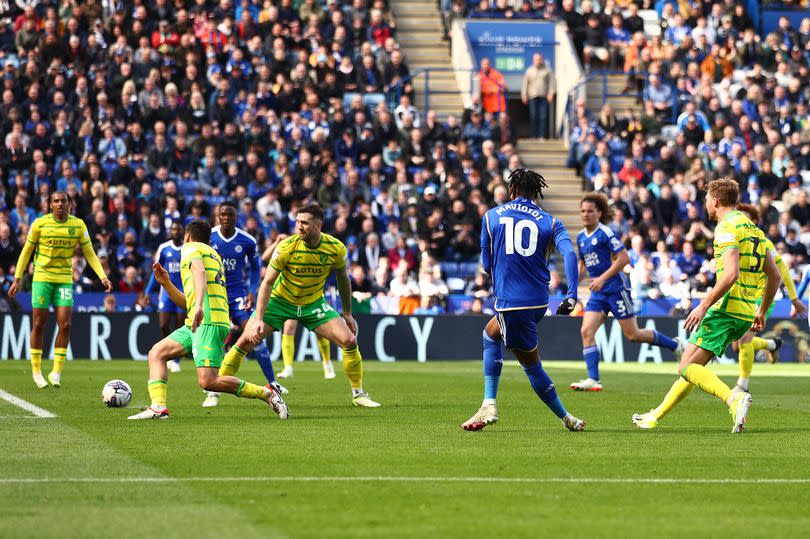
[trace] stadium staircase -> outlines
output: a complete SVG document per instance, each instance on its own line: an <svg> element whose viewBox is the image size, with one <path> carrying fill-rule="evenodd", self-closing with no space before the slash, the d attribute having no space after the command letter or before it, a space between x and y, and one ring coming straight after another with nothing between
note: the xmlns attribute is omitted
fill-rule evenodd
<svg viewBox="0 0 810 539"><path fill-rule="evenodd" d="M442 31L441 14L435 0L392 0L391 5L397 21L397 39L404 54L413 78L415 94L414 105L424 114L426 76L423 71L428 68L448 68L448 71L431 71L429 75L430 96L429 101L431 110L435 110L439 119L444 120L451 114L459 117L464 107L462 96L459 91L454 72L449 69L451 65L448 41L442 41Z"/></svg>
<svg viewBox="0 0 810 539"><path fill-rule="evenodd" d="M588 81L587 86L587 107L593 115L598 115L604 103L608 103L612 106L614 114L620 115L629 108L638 112L639 114L643 112L643 106L636 103L635 87L632 93L621 95L626 83L627 77L623 74L610 74L608 75L595 77Z"/></svg>

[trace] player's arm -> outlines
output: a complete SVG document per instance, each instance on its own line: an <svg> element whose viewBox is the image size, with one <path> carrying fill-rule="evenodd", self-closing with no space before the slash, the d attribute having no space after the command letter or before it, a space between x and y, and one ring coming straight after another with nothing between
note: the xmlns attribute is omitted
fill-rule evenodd
<svg viewBox="0 0 810 539"><path fill-rule="evenodd" d="M804 295L805 291L810 283L810 265L805 270L803 274L801 282L797 291L797 296L800 300Z"/></svg>
<svg viewBox="0 0 810 539"><path fill-rule="evenodd" d="M709 308L727 293L737 280L739 276L739 250L738 243L730 246L725 247L722 252L723 272L719 277L714 287L707 294L697 307L690 312L684 324L684 328L688 333L698 328L702 320Z"/></svg>
<svg viewBox="0 0 810 539"><path fill-rule="evenodd" d="M14 276L14 280L8 292L9 297L14 298L17 293L20 281L27 268L28 263L38 243L40 235L39 221L35 220L31 225L27 236L25 244L19 256L15 270Z"/></svg>
<svg viewBox="0 0 810 539"><path fill-rule="evenodd" d="M201 257L195 256L189 261L189 266L192 276L192 283L195 296L195 300L194 311L191 318L192 322L191 329L193 333L203 321L204 313L204 307L207 294L206 271Z"/></svg>
<svg viewBox="0 0 810 539"><path fill-rule="evenodd" d="M82 226L80 243L83 253L89 265L100 279L107 293L111 292L113 287L112 282L108 279L100 262L94 250L85 224L82 221L81 228Z"/></svg>
<svg viewBox="0 0 810 539"><path fill-rule="evenodd" d="M245 332L249 341L255 344L261 340L267 328L264 320L264 316L275 282L276 282L290 257L290 253L280 249L277 242L264 277L258 290L254 315L248 323L248 326Z"/></svg>
<svg viewBox="0 0 810 539"><path fill-rule="evenodd" d="M762 300L755 315L755 319L751 329L756 332L762 331L764 328L767 312L771 305L782 278L779 270L770 252L767 252L765 261L763 265L763 271L767 278Z"/></svg>
<svg viewBox="0 0 810 539"><path fill-rule="evenodd" d="M168 273L158 261L153 264L153 274L150 279L150 283L154 281L161 285L175 304L184 310L186 309L186 300L185 296L171 281Z"/></svg>
<svg viewBox="0 0 810 539"><path fill-rule="evenodd" d="M791 312L791 316L801 316L807 312L807 309L802 301L797 294L797 293L793 279L786 265L780 256L775 251L771 251L770 253L774 260L780 276L792 305Z"/></svg>
<svg viewBox="0 0 810 539"><path fill-rule="evenodd" d="M590 288L591 291L599 291L604 286L605 282L615 276L622 271L624 267L630 263L630 259L627 250L623 248L614 254L614 257L610 267L601 275L592 281Z"/></svg>
<svg viewBox="0 0 810 539"><path fill-rule="evenodd" d="M346 322L350 330L356 335L357 331L356 323L352 316L352 292L351 281L348 272L348 265L335 269L336 283L341 301L342 311L341 315Z"/></svg>
<svg viewBox="0 0 810 539"><path fill-rule="evenodd" d="M489 227L489 214L487 213L484 217L483 227L482 225L480 244L481 250L481 259L484 272L491 275L492 265L492 253L491 244L492 246L491 233Z"/></svg>
<svg viewBox="0 0 810 539"><path fill-rule="evenodd" d="M553 227L554 237L553 238L556 249L563 259L567 285L567 291L565 299L560 305L557 310L557 314L566 315L570 314L573 310L576 304L579 278L579 264L578 257L565 227L560 221L555 221Z"/></svg>
<svg viewBox="0 0 810 539"><path fill-rule="evenodd" d="M262 257L258 250L258 246L254 246L253 256L249 261L250 272L249 277L249 293L248 293L246 309L251 311L255 302L261 280L262 261Z"/></svg>

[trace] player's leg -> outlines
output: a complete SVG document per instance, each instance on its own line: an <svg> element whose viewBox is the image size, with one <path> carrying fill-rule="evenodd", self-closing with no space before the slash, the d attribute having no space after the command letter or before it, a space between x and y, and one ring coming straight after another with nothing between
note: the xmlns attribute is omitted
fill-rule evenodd
<svg viewBox="0 0 810 539"><path fill-rule="evenodd" d="M596 333L605 321L605 316L601 300L594 294L588 301L584 315L581 328L582 352L588 374L587 378L571 384L569 388L580 391L602 391L599 371L600 353L595 340Z"/></svg>
<svg viewBox="0 0 810 539"><path fill-rule="evenodd" d="M748 382L752 371L756 353L753 343L754 334L749 330L738 342L738 359L740 374L736 385L732 391L748 391Z"/></svg>
<svg viewBox="0 0 810 539"><path fill-rule="evenodd" d="M53 387L61 387L61 374L66 362L67 354L67 350L69 343L73 309L72 306L59 306L55 307L58 330L55 341L54 352L54 361L52 369L48 376L48 380Z"/></svg>
<svg viewBox="0 0 810 539"><path fill-rule="evenodd" d="M128 418L133 420L148 419L166 419L170 416L167 407L167 387L168 373L167 362L173 358L182 356L191 353L192 347L192 334L190 328L182 326L154 345L148 353L149 379L148 384L148 391L151 401L150 406L145 410Z"/></svg>
<svg viewBox="0 0 810 539"><path fill-rule="evenodd" d="M322 365L324 373L324 377L327 379L335 379L335 371L331 361L331 343L326 339L318 336L318 347L322 361Z"/></svg>
<svg viewBox="0 0 810 539"><path fill-rule="evenodd" d="M43 348L45 327L47 322L48 312L48 306L42 296L38 295L38 286L46 283L33 283L32 300L32 316L30 342L31 354L31 362L32 376L37 387L41 389L48 387L48 383L43 376L41 370Z"/></svg>
<svg viewBox="0 0 810 539"><path fill-rule="evenodd" d="M171 310L169 312L169 319L174 322L166 329L170 332L183 326L186 315L187 314L169 299L169 302L171 306ZM181 357L176 357L169 360L168 365L170 372L177 373L181 372Z"/></svg>
<svg viewBox="0 0 810 539"><path fill-rule="evenodd" d="M573 431L584 431L585 422L569 414L563 405L555 389L552 381L542 366L539 356L537 328L537 324L546 312L546 308L526 310L510 311L498 313L498 320L506 348L510 350L522 366L534 391L544 403L562 422L565 427Z"/></svg>
<svg viewBox="0 0 810 539"><path fill-rule="evenodd" d="M282 330L282 341L281 346L282 358L284 366L283 370L278 375L279 378L288 378L293 376L293 364L295 352L295 334L297 330L298 324L297 320L293 319L289 319L284 324Z"/></svg>
<svg viewBox="0 0 810 539"><path fill-rule="evenodd" d="M302 314L300 321L311 331L335 344L342 349L343 356L342 363L344 372L349 380L352 390L352 401L355 406L366 407L377 407L381 405L372 400L363 388L363 363L356 337L340 315L322 299L317 302L302 308Z"/></svg>
<svg viewBox="0 0 810 539"><path fill-rule="evenodd" d="M483 429L486 425L495 423L499 420L496 404L498 386L503 364L502 338L497 317L493 316L488 322L482 334L484 387L484 399L480 408L473 416L460 426L465 430L475 431Z"/></svg>

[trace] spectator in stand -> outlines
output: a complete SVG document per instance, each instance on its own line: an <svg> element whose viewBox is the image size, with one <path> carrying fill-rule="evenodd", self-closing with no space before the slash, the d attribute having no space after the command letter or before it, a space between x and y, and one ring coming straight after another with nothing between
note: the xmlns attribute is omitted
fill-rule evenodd
<svg viewBox="0 0 810 539"><path fill-rule="evenodd" d="M523 103L529 105L530 137L544 139L549 138L550 127L549 122L549 111L554 102L554 98L556 91L556 78L554 74L546 65L543 55L539 53L534 53L532 61L532 65L525 71L522 82L521 97Z"/></svg>
<svg viewBox="0 0 810 539"><path fill-rule="evenodd" d="M496 114L506 111L506 88L504 76L498 71L492 67L489 58L483 58L480 63L479 80L482 107L485 112Z"/></svg>

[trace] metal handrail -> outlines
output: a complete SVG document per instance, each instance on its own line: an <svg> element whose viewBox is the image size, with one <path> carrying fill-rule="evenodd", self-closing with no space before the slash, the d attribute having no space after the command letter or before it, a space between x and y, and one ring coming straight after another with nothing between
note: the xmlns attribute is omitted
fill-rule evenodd
<svg viewBox="0 0 810 539"><path fill-rule="evenodd" d="M416 84L416 79L424 75L424 95L423 110L426 114L430 109L430 99L432 95L438 95L457 94L459 90L451 91L439 91L431 89L430 84L430 74L436 72L465 72L469 73L471 86L478 72L473 69L462 69L450 67L428 67L413 70L409 76L390 86L386 94L386 98L387 102L395 107L398 102L404 88L405 84L410 83Z"/></svg>

